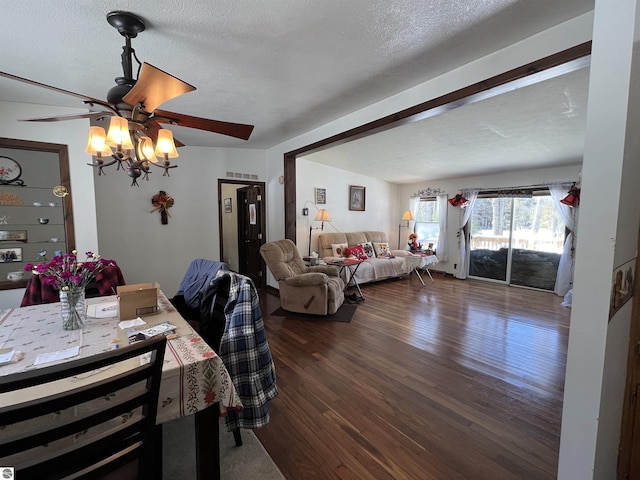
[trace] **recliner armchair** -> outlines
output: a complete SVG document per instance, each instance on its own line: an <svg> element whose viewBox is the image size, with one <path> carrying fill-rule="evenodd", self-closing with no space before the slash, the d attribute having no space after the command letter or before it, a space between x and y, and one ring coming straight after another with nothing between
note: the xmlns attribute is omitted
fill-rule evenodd
<svg viewBox="0 0 640 480"><path fill-rule="evenodd" d="M281 305L283 309L292 312L320 315L334 314L344 302L344 282L339 276L338 269L333 266L306 266L300 255L294 242L287 239L266 243L260 248L260 253L269 269L279 284Z"/></svg>

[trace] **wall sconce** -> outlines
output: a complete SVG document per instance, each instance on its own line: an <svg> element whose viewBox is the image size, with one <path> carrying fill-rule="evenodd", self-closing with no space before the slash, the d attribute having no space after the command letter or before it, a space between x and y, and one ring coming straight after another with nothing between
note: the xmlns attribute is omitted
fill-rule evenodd
<svg viewBox="0 0 640 480"><path fill-rule="evenodd" d="M323 230L324 228L324 222L331 222L331 218L329 212L325 209L320 209L314 219L314 221L318 221L322 222L320 227L314 227L310 225L309 230L309 241L308 243L309 255L311 255L311 242L312 232L313 228Z"/></svg>
<svg viewBox="0 0 640 480"><path fill-rule="evenodd" d="M579 189L574 182L571 188L570 188L568 193L566 197L560 200L560 202L571 207L575 207L579 205L580 199L580 187Z"/></svg>
<svg viewBox="0 0 640 480"><path fill-rule="evenodd" d="M414 217L411 211L408 210L404 212L404 213L401 220L407 224L402 224L402 222L399 226L398 235L398 249L400 249L400 243L401 229L404 225L408 229L410 225L410 221L414 220Z"/></svg>
<svg viewBox="0 0 640 480"><path fill-rule="evenodd" d="M452 205L452 206L457 207L459 206L464 207L468 201L466 198L464 198L462 194L457 194L452 198L447 201Z"/></svg>

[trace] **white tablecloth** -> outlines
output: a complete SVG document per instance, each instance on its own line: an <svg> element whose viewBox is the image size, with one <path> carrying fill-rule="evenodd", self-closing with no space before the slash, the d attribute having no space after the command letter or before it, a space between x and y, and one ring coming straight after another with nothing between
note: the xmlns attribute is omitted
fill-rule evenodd
<svg viewBox="0 0 640 480"><path fill-rule="evenodd" d="M419 269L426 268L430 265L437 264L439 261L435 255L422 256L411 254L406 255L408 256L403 256L403 270L405 267L408 271L412 271L417 268Z"/></svg>
<svg viewBox="0 0 640 480"><path fill-rule="evenodd" d="M164 361L157 418L157 423L161 423L194 413L219 401L222 412L229 408L241 408L242 404L222 360L179 314L163 294L159 292L159 311L157 315L144 316L147 326L168 321L177 327L177 337L168 341ZM117 317L97 319L89 317L83 330L63 331L59 302L0 311L0 349L11 349L24 352L25 356L20 362L0 366L0 376L38 367L33 364L39 354L59 351L75 346L80 346L80 354L66 361L99 353L113 348L112 340L119 338L121 344L126 344L126 331L119 329ZM88 299L86 303L115 301L115 296ZM11 394L0 395L0 406L12 402ZM97 372L89 381L100 378L101 373Z"/></svg>

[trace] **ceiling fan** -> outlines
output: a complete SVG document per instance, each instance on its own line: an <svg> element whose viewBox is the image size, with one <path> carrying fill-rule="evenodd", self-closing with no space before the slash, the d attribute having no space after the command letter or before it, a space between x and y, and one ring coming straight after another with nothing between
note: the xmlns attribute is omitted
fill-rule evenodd
<svg viewBox="0 0 640 480"><path fill-rule="evenodd" d="M158 166L164 169L164 175L168 176L169 170L178 166L171 165L169 159L179 156L174 146L184 146L181 142L173 139L171 130L161 128L161 123L203 130L246 140L250 137L254 126L202 118L158 109L166 101L192 91L195 87L145 62L139 62L130 41L146 29L144 21L132 12L114 11L107 14L107 21L126 39L121 58L123 76L115 79L116 85L109 90L106 101L62 89L0 71L0 76L80 98L90 107L101 106L103 111L52 117L27 119L28 121L47 122L85 118L98 119L112 117L108 135L102 127L91 127L89 143L86 151L96 157L90 165L99 169L99 175L103 174L103 168L117 163L133 180L131 185L138 185L137 180L142 174L148 181L149 165L157 162L156 155L163 159L163 164ZM133 77L133 59L138 65L137 78ZM113 160L106 163L101 155L111 155ZM155 153L152 144L156 144Z"/></svg>

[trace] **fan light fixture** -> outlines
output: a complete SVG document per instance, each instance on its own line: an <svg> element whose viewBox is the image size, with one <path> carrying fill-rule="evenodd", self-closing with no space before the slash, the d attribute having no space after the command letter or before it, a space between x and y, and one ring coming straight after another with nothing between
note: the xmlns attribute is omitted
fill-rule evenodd
<svg viewBox="0 0 640 480"><path fill-rule="evenodd" d="M108 133L101 127L94 126L90 127L88 143L85 152L96 157L91 165L99 169L99 175L103 174L103 168L118 163L117 171L121 168L126 171L127 175L132 178L132 185L138 185L137 180L142 174L147 181L150 170L150 163L155 165L158 161L157 157L163 159L162 165L157 165L165 170L163 176L169 176L169 169L178 167L175 165L171 165L169 159L179 157L174 141L172 132L167 129L159 129L155 149L151 138L142 135L136 128L130 129L130 123L125 117L112 116ZM105 164L104 155L111 156L113 160Z"/></svg>
<svg viewBox="0 0 640 480"><path fill-rule="evenodd" d="M309 255L311 255L311 242L312 232L314 228L322 230L324 229L324 222L332 222L329 212L325 209L320 209L313 220L322 222L321 227L317 227L309 226L309 241L308 245L309 249Z"/></svg>
<svg viewBox="0 0 640 480"><path fill-rule="evenodd" d="M147 29L144 20L133 13L120 10L109 12L106 17L107 21L125 40L121 56L122 76L114 78L116 85L109 89L106 101L76 93L0 71L1 77L38 87L42 87L84 99L83 103L92 107L102 107L102 111L89 111L85 113L26 119L31 122L48 122L88 118L99 120L111 117L108 133L101 127L91 127L85 152L95 157L89 165L98 169L98 174L103 175L105 167L116 164L132 178L132 185L138 185L137 180L142 174L146 180L151 170L149 165L153 164L165 170L163 176L169 176L169 168L177 168L168 159L178 157L176 146L184 145L178 140L174 140L171 131L160 128L160 124L177 125L225 135L244 140L248 140L253 130L253 125L225 122L157 109L164 103L171 99L196 90L195 86L189 84L137 58L131 41ZM137 73L134 78L134 59L137 64ZM159 164L156 157L160 157L164 161Z"/></svg>

